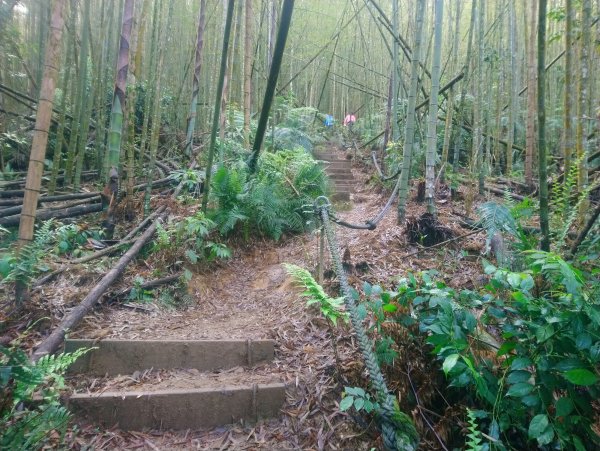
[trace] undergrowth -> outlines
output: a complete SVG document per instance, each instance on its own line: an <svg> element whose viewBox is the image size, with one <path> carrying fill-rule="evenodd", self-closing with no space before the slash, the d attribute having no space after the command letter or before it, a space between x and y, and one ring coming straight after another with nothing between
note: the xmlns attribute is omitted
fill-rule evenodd
<svg viewBox="0 0 600 451"><path fill-rule="evenodd" d="M309 228L312 215L311 206L315 198L326 193L328 189L327 179L323 170L315 162L311 156L302 150L289 150L273 153L267 152L261 156L258 173L254 177L250 177L243 161L229 168L222 167L216 172L211 189L211 199L214 206L209 216L216 224L220 234L228 235L235 231L241 232L246 239L254 232L278 240L285 233L301 233Z"/></svg>
<svg viewBox="0 0 600 451"><path fill-rule="evenodd" d="M64 375L68 367L84 354L92 349L81 348L72 353L64 353L44 356L35 363L31 362L25 351L21 349L18 342L9 347L0 346L0 449L23 450L37 449L49 447L61 448L71 415L67 409L59 403L60 392L65 386Z"/></svg>

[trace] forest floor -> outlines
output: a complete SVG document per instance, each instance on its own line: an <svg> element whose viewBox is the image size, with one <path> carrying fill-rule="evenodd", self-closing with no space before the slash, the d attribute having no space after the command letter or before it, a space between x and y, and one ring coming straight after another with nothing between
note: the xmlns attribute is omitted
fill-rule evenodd
<svg viewBox="0 0 600 451"><path fill-rule="evenodd" d="M71 334L70 338L187 339L214 339L225 338L256 339L267 338L276 340L275 359L272 364L250 368L236 368L214 376L233 382L249 380L278 379L288 385L286 402L279 418L252 425L237 424L207 431L161 432L127 432L116 429L103 430L79 420L79 433L72 440L73 447L84 446L96 449L344 449L367 450L381 445L375 427L348 413L339 411L338 406L344 386L367 386L362 360L348 326L335 328L340 367L336 365L329 327L316 310L307 309L281 263L293 263L315 272L317 266L318 237L315 233L302 236L284 237L278 242L260 241L230 243L234 253L231 259L198 269L189 284L189 294L194 302L186 309L169 309L153 304L144 304L141 310L122 307L115 303L98 308ZM345 262L351 265L350 283L359 290L363 281L390 286L394 279L424 270L439 269L442 280L452 287L472 288L476 282L485 241L483 234L476 234L435 249L427 249L408 242L404 226L397 225L394 207L373 232L336 227ZM114 390L150 390L157 385L163 388L193 388L198 375L193 370L149 371L134 376L97 378L72 377L69 381L70 389L78 392ZM375 186L371 167L354 161L353 172L356 182L351 201L337 212L338 217L349 222L361 224L376 215L388 199L389 192ZM440 221L458 236L469 232L460 227L454 209L463 211L462 205L455 204L448 198L438 202ZM405 359L414 358L407 351L391 366L385 369L392 389L402 391L402 383L394 381L394 374L404 371ZM436 377L426 363L421 374L413 377L415 383L429 384ZM407 209L409 218L418 218L426 209L412 199ZM54 294L64 290L81 292L81 287L68 286L70 282L66 280L63 287L53 285ZM428 431L416 409L411 413L421 431ZM324 285L333 289L338 285L331 275ZM143 260L135 271L148 271ZM332 265L327 257L325 266L327 275ZM437 432L443 434L444 424L438 423ZM436 449L432 440L424 449Z"/></svg>

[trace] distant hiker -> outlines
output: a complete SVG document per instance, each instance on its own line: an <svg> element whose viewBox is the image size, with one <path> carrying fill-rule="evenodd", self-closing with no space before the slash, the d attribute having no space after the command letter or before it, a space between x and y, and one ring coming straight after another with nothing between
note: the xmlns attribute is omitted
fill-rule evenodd
<svg viewBox="0 0 600 451"><path fill-rule="evenodd" d="M356 120L356 118L354 114L352 113L350 113L346 115L346 116L343 123L344 126L348 126L351 130Z"/></svg>
<svg viewBox="0 0 600 451"><path fill-rule="evenodd" d="M329 128L333 126L334 120L333 116L329 114L328 114L325 116L324 125Z"/></svg>

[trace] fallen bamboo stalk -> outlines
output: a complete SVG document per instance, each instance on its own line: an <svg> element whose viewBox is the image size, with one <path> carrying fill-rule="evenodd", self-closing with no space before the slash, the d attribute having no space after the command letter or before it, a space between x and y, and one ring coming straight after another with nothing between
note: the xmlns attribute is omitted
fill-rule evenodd
<svg viewBox="0 0 600 451"><path fill-rule="evenodd" d="M135 240L122 240L120 242L93 253L77 259L70 260L65 264L46 275L38 279L32 284L32 288L34 289L38 288L62 273L70 267L70 265L85 263L102 257L110 254L116 251L123 246L131 244L135 242Z"/></svg>
<svg viewBox="0 0 600 451"><path fill-rule="evenodd" d="M64 201L80 199L89 199L100 195L100 192L94 192L90 193L77 193L71 194L50 196L40 197L38 200L38 204ZM1 210L0 211L0 217L4 217L20 213L21 212L23 200L20 198L11 200L10 199L10 204L14 204L14 206L10 206ZM4 202L1 202L0 206L4 206ZM5 201L7 204L9 202Z"/></svg>
<svg viewBox="0 0 600 451"><path fill-rule="evenodd" d="M595 209L591 216L577 236L569 251L571 257L575 255L579 247L586 237L596 221L600 215L600 204L598 204Z"/></svg>
<svg viewBox="0 0 600 451"><path fill-rule="evenodd" d="M45 220L53 218L59 219L75 217L102 211L102 203L94 203L94 204L74 206L65 208L40 210L36 215L36 220ZM5 226L13 226L19 224L21 215L17 214L8 217L0 218L0 225Z"/></svg>
<svg viewBox="0 0 600 451"><path fill-rule="evenodd" d="M132 244L136 240L122 240L122 241L93 253L76 259L70 260L67 263L71 265L85 263L99 258L103 256L108 255L114 252L124 245Z"/></svg>
<svg viewBox="0 0 600 451"><path fill-rule="evenodd" d="M406 254L401 257L401 260L418 254L425 251L436 248L441 247L452 242L477 234L483 231L483 229L479 228L462 235L455 237L449 239L439 243L430 246L424 247L410 253Z"/></svg>
<svg viewBox="0 0 600 451"><path fill-rule="evenodd" d="M158 216L163 213L167 206L162 205L154 212L142 221L141 220L140 224L133 229L125 236L121 240L121 242L128 240L132 238L141 230L145 228L147 224L151 222Z"/></svg>
<svg viewBox="0 0 600 451"><path fill-rule="evenodd" d="M145 244L149 241L154 234L158 223L163 220L159 217L136 241L134 245L121 257L117 263L100 281L88 294L83 301L64 317L58 326L36 349L32 357L32 361L35 362L45 355L53 353L59 348L64 339L66 332L73 329L85 316L99 300L105 292L123 272L127 266L137 255Z"/></svg>
<svg viewBox="0 0 600 451"><path fill-rule="evenodd" d="M22 205L18 205L0 210L0 218L6 217L14 215L20 214L22 210ZM90 198L89 197L76 201L64 207L53 207L52 210L58 210L59 208L63 208L68 207L68 208L83 204L87 204L90 203ZM98 196L98 200L100 200L100 194L96 192L96 196Z"/></svg>
<svg viewBox="0 0 600 451"><path fill-rule="evenodd" d="M22 186L25 185L25 179L20 179L18 180L14 180L2 182L0 183L0 187ZM98 173L97 171L85 171L81 173L81 178L85 180L96 177ZM64 180L65 176L63 175L57 176L57 180ZM46 174L42 177L48 177Z"/></svg>
<svg viewBox="0 0 600 451"><path fill-rule="evenodd" d="M139 288L145 290L156 288L156 287L169 284L178 281L184 273L180 272L163 278L156 279L140 284ZM122 290L118 292L111 297L115 298L119 298L128 295L134 287L129 287L129 288Z"/></svg>

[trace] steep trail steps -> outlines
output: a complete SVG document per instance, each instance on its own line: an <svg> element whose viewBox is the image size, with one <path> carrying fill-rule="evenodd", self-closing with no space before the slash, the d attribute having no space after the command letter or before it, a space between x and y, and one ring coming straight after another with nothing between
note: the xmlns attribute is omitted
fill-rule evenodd
<svg viewBox="0 0 600 451"><path fill-rule="evenodd" d="M101 340L80 339L65 341L65 351L71 352L79 348L96 348L79 359L70 370L82 378L67 402L70 408L92 422L109 428L115 426L123 430L167 430L208 429L242 421L248 423L278 416L286 397L286 385L279 381L272 366L275 344L273 340Z"/></svg>
<svg viewBox="0 0 600 451"><path fill-rule="evenodd" d="M355 180L352 171L352 165L351 160L341 157L339 153L331 149L319 149L314 152L315 159L322 161L327 175L333 183L334 192L331 197L332 201L350 202L350 195L354 189Z"/></svg>

